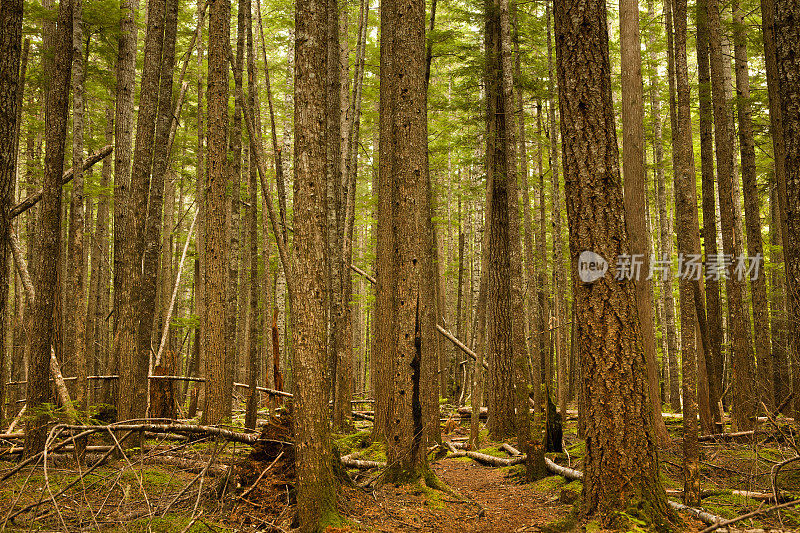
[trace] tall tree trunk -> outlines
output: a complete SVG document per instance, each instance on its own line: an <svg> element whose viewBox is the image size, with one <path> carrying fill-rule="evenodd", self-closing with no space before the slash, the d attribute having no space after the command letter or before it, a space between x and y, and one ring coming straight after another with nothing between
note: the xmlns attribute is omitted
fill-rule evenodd
<svg viewBox="0 0 800 533"><path fill-rule="evenodd" d="M136 19L140 0L120 0L120 32L116 70L114 137L115 151L114 158L114 177L113 250L114 257L113 306L114 318L112 364L114 372L121 371L120 351L116 339L122 323L122 296L126 280L127 266L126 252L122 249L127 245L128 205L132 160L133 118L136 76L136 64L138 29ZM121 401L125 401L121 395L116 398L118 417L121 413ZM122 388L122 378L117 389L117 394Z"/></svg>
<svg viewBox="0 0 800 533"><path fill-rule="evenodd" d="M702 182L703 240L706 262L715 261L718 256L716 200L714 166L713 125L713 113L711 93L708 23L707 0L699 0L696 5L697 32L696 47L698 62L698 82L700 149ZM706 358L710 401L715 423L722 424L718 405L722 391L722 322L719 280L712 276L705 279L707 318L709 326L709 343L712 353Z"/></svg>
<svg viewBox="0 0 800 533"><path fill-rule="evenodd" d="M733 136L725 84L726 61L723 52L719 0L707 0L711 78L714 107L715 143L718 173L718 189L724 252L737 261L743 254L742 242L736 238L733 174L734 167ZM733 390L733 418L736 428L743 430L750 429L753 425L756 412L757 400L754 394L752 377L755 373L749 316L744 299L746 287L744 279L734 272L729 272L725 280L729 313L734 385Z"/></svg>
<svg viewBox="0 0 800 533"><path fill-rule="evenodd" d="M339 526L336 506L336 485L333 473L329 424L327 378L319 379L327 374L326 295L327 266L326 249L326 129L325 108L327 48L326 13L325 4L319 0L297 0L295 15L295 136L294 165L296 176L294 184L294 237L292 282L289 286L292 306L294 364L295 418L295 437L297 461L297 499L301 531L310 533L325 529L327 525Z"/></svg>
<svg viewBox="0 0 800 533"><path fill-rule="evenodd" d="M491 204L489 223L489 311L487 328L488 332L488 429L492 440L500 440L514 434L515 414L514 380L509 378L514 375L514 338L513 334L514 314L512 303L511 268L511 216L510 205L509 174L516 177L515 162L509 153L510 141L508 134L513 126L506 128L512 117L511 109L506 113L503 85L502 39L499 2L493 0L484 0L486 71L485 75L487 131L486 140L486 160L487 186L491 187Z"/></svg>
<svg viewBox="0 0 800 533"><path fill-rule="evenodd" d="M431 213L426 182L428 172L426 151L427 127L425 68L425 4L420 1L408 3L389 1L383 3L381 21L381 106L390 111L383 119L387 129L381 128L380 179L382 189L391 194L392 210L379 213L389 217L394 252L389 268L378 272L385 286L379 297L392 300L394 305L383 302L386 321L391 332L384 343L394 345L392 370L388 377L388 409L385 432L388 467L385 478L390 482L411 482L423 477L430 485L433 477L426 456L426 441L432 429L423 427L429 399L423 381L430 367L436 364L435 299L434 285L430 281L435 265L427 234ZM392 63L384 68L386 55L392 55ZM384 161L390 150L392 155L389 161Z"/></svg>
<svg viewBox="0 0 800 533"><path fill-rule="evenodd" d="M18 107L22 104L18 100L20 77L20 66L22 23L24 6L22 0L4 1L0 8L0 108L3 112L0 116L0 265L2 269L0 277L0 364L3 368L0 373L0 418L4 418L6 401L5 386L7 381L5 372L6 364L5 354L6 334L10 314L8 309L9 281L14 271L9 271L10 257L8 244L11 224L8 214L14 200L14 193L16 182L16 166L19 130L21 126Z"/></svg>
<svg viewBox="0 0 800 533"><path fill-rule="evenodd" d="M690 90L688 78L686 35L687 8L685 0L677 0L674 4L674 38L675 72L677 92L677 131L673 132L677 161L677 171L674 176L678 246L678 253L687 257L691 254L699 254L699 245L697 203L694 156L691 143L692 133L690 107ZM697 361L701 356L696 326L699 304L695 299L696 292L691 284L701 284L685 270L680 272L680 302L682 368L684 480L684 502L688 505L699 505L700 499L698 446L697 437Z"/></svg>
<svg viewBox="0 0 800 533"><path fill-rule="evenodd" d="M546 329L551 333L552 339L551 343L552 349L548 349L545 367L546 382L545 391L550 396L553 376L553 351L555 351L556 364L560 375L562 369L560 359L562 355L561 350L562 346L561 341L562 330L561 325L564 301L563 294L564 286L562 274L563 267L561 206L560 193L560 168L558 148L558 128L556 123L555 98L556 75L554 69L550 27L550 2L546 8L547 12L548 46L548 113L550 148L549 164L552 176L552 231L553 265L552 273L553 287L553 305ZM559 376L559 388L561 383Z"/></svg>
<svg viewBox="0 0 800 533"><path fill-rule="evenodd" d="M209 67L207 97L208 127L208 177L205 218L205 251L206 264L204 281L206 328L203 336L207 356L204 360L206 383L206 393L203 420L209 424L219 424L231 416L231 403L226 384L228 362L225 342L226 294L227 277L229 265L227 244L225 238L226 198L228 194L228 174L226 153L228 122L228 50L230 38L230 0L217 0L211 6L209 22Z"/></svg>
<svg viewBox="0 0 800 533"><path fill-rule="evenodd" d="M661 115L661 103L655 69L651 69L649 80L651 112L653 122L654 168L659 234L658 247L661 261L672 261L672 231L667 207L668 203L664 174L662 116ZM673 366L677 360L677 335L675 321L675 311L673 293L672 273L670 269L662 272L660 280L661 284L660 293L663 318L661 325L663 344L662 357L670 373L677 373ZM651 32L647 47L651 62L654 67L659 61L655 46L655 32ZM651 20L655 18L654 0L647 0L648 16ZM669 383L665 383L665 392L669 392L670 401L672 396L672 391ZM674 391L676 396L679 404L679 391Z"/></svg>
<svg viewBox="0 0 800 533"><path fill-rule="evenodd" d="M755 348L758 376L759 397L771 411L775 409L772 360L770 349L770 334L769 309L767 295L766 276L761 268L763 264L763 251L760 214L761 206L756 177L756 164L750 98L750 85L748 65L747 39L743 13L738 0L733 3L736 86L737 92L736 102L739 127L739 135L747 237L747 247L751 265L754 261L758 262L758 270L753 270L749 276L752 299Z"/></svg>
<svg viewBox="0 0 800 533"><path fill-rule="evenodd" d="M78 409L85 409L87 400L87 388L86 384L87 364L85 349L85 333L86 281L84 275L84 176L83 168L84 156L84 96L85 60L83 54L83 17L82 0L73 0L72 71L73 115L72 136L72 162L73 174L68 239L67 266L68 284L70 288L65 294L65 304L70 311L65 314L64 335L64 352L62 364L73 369L77 378L75 399Z"/></svg>
<svg viewBox="0 0 800 533"><path fill-rule="evenodd" d="M137 361L146 368L150 368L151 354L155 360L156 350L152 350L152 336L154 320L156 313L156 298L162 225L162 213L165 182L165 176L168 171L170 152L170 135L174 113L172 97L173 73L175 61L175 46L177 30L178 0L167 0L164 7L164 28L162 48L158 61L159 77L157 100L158 111L155 126L152 167L148 171L150 178L145 224L143 228L141 258L142 275L139 284L136 343ZM165 397L170 399L173 395L171 382L160 384L166 386ZM170 204L167 209L174 209Z"/></svg>
<svg viewBox="0 0 800 533"><path fill-rule="evenodd" d="M630 253L633 258L640 256L642 260L641 270L649 274L651 251L646 213L646 193L643 82L641 68L641 42L639 28L639 6L637 0L620 0L620 27L622 102L624 199L626 227L630 238ZM654 422L654 431L661 445L668 445L669 438L661 412L657 356L656 352L652 286L648 275L640 273L634 281L636 296L638 318L641 332Z"/></svg>
<svg viewBox="0 0 800 533"><path fill-rule="evenodd" d="M157 113L159 88L159 73L163 40L165 0L148 0L148 29L145 41L145 55L142 74L133 163L125 216L125 238L122 243L120 262L121 290L116 311L118 321L114 346L119 361L120 391L118 409L120 420L142 418L146 415L149 361L149 352L143 354L137 350L137 335L139 320L142 275L140 267L144 251L144 236Z"/></svg>
<svg viewBox="0 0 800 533"><path fill-rule="evenodd" d="M673 176L678 174L678 166L679 158L673 157L679 150L678 137L676 133L678 129L678 118L676 96L676 77L672 7L672 1L665 1L663 6L664 16L666 20L666 30L668 65L668 75L669 91L671 136ZM670 373L670 396L671 406L677 413L682 410L680 379L680 373L676 348L675 357L669 359Z"/></svg>
<svg viewBox="0 0 800 533"><path fill-rule="evenodd" d="M800 6L795 2L784 0L774 0L774 23L773 30L776 53L783 134L783 140L785 144L785 176L786 186L784 250L786 258L787 304L787 324L797 325L800 321L800 116L797 111L800 107L800 80L797 73L800 69L800 29L797 22L800 18ZM789 359L792 363L795 410L799 412L800 378L800 334L797 327L788 327ZM776 167L779 160L776 156Z"/></svg>
<svg viewBox="0 0 800 533"><path fill-rule="evenodd" d="M613 278L613 270L592 284L580 282L574 270L576 325L582 372L582 393L586 406L586 455L584 461L584 512L589 516L599 516L602 525L620 526L620 511L635 503L641 503L654 523L673 520L658 473L659 466L648 393L645 356L642 349L633 282ZM598 0L583 2L571 0L556 3L555 22L559 92L571 258L575 265L581 254L588 250L601 255L613 265L620 254L627 253L628 237L622 216L624 211L611 89L611 72L608 43L606 3Z"/></svg>
<svg viewBox="0 0 800 533"><path fill-rule="evenodd" d="M72 16L73 4L71 0L63 0L59 3L57 19L48 19L43 24L44 34L43 38L44 50L48 52L45 57L45 159L42 198L39 204L39 216L36 254L37 258L34 284L39 294L34 303L31 325L32 336L27 389L27 407L29 412L36 415L26 422L24 456L29 457L44 449L49 417L38 409L50 399L49 377L50 373L51 343L53 335L53 317L61 244L61 177L63 170L72 55ZM55 9L49 0L44 7L51 12Z"/></svg>
<svg viewBox="0 0 800 533"><path fill-rule="evenodd" d="M538 264L537 299L539 320L537 326L539 339L540 353L538 368L539 372L538 380L549 387L550 383L549 370L550 353L549 330L548 320L550 315L548 290L549 286L547 272L547 210L545 198L545 175L542 168L542 148L540 143L538 153L539 195L539 234L537 240L537 256ZM542 407L541 387L536 387L534 391L534 408L535 414L541 411ZM541 102L537 101L537 138L542 140L542 107ZM553 101L553 86L550 82L548 90L550 103ZM550 155L554 153L552 141L548 148ZM548 63L552 64L552 54L548 53ZM552 81L553 77L551 73L548 79Z"/></svg>

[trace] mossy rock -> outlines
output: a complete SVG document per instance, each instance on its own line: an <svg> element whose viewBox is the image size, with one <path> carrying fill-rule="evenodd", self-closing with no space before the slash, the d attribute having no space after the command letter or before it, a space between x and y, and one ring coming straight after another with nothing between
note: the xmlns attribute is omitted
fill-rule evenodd
<svg viewBox="0 0 800 533"><path fill-rule="evenodd" d="M334 444L342 454L347 454L369 447L372 443L371 433L368 431L360 431L355 433L339 435L334 436Z"/></svg>
<svg viewBox="0 0 800 533"><path fill-rule="evenodd" d="M566 504L572 504L576 502L581 495L583 487L582 481L575 480L562 487L559 494L559 502Z"/></svg>

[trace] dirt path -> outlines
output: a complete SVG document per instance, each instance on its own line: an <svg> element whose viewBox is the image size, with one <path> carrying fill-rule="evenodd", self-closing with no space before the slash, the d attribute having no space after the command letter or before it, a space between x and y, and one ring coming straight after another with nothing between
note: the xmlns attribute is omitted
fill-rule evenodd
<svg viewBox="0 0 800 533"><path fill-rule="evenodd" d="M568 513L571 506L558 503L556 493L537 490L536 485L518 485L504 469L486 467L470 460L444 459L434 463L433 468L442 481L465 497L466 501L415 485L399 487L385 485L369 496L352 494L345 514L352 520L385 533L407 532L432 533L510 533L534 531ZM350 531L345 528L339 531Z"/></svg>
<svg viewBox="0 0 800 533"><path fill-rule="evenodd" d="M465 496L483 507L484 515L467 524L461 524L455 531L480 533L537 531L542 526L556 520L569 512L570 506L559 503L557 496L536 490L535 486L518 484L502 469L483 466L473 461L470 462L448 459L437 462L434 468L442 480Z"/></svg>

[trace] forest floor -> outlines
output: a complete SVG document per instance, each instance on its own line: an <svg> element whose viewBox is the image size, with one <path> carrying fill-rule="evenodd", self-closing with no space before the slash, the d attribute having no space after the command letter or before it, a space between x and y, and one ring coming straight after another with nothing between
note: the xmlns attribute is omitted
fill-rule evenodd
<svg viewBox="0 0 800 533"><path fill-rule="evenodd" d="M0 484L0 531L45 531L176 532L291 531L295 511L291 493L293 465L286 450L256 451L243 444L222 444L204 440L190 442L150 439L146 447L104 463L88 475L83 475L87 467L78 467L71 454L51 455L47 468L24 469ZM376 483L380 469L350 470L355 482L366 487L342 487L338 507L346 522L339 528L329 528L330 533L356 532L507 533L542 531L602 531L593 523L576 527L569 519L581 489L580 481L569 482L556 475L528 484L521 479L522 466L488 467L468 458L431 457L435 474L462 498L415 484L403 486ZM748 441L702 444L701 481L703 490L714 492L703 499L703 508L723 518L731 518L769 504L732 491L771 492L770 471L777 464L796 455L791 431L785 426L783 440L766 433ZM662 482L667 489L681 489L680 423L678 419L669 424L672 443L660 451ZM381 446L370 442L366 425L359 424L361 431L334 439L338 451L365 460L386 460ZM740 530L800 531L800 513L793 508L739 523ZM565 426L565 453L548 455L559 464L580 469L584 444L575 437L574 420ZM800 461L784 466L776 482L788 498L800 494ZM500 457L509 456L482 433L481 452ZM17 459L1 453L9 447L0 448L0 476L12 469ZM466 421L443 438L456 441L463 440L469 428ZM683 531L698 532L706 525L685 515ZM98 460L102 448L90 449L86 465ZM37 506L14 517L16 513L30 505Z"/></svg>

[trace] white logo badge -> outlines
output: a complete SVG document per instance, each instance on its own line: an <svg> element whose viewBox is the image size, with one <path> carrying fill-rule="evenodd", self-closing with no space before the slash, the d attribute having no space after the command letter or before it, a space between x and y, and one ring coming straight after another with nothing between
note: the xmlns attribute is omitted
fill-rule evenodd
<svg viewBox="0 0 800 533"><path fill-rule="evenodd" d="M581 253L578 260L578 268L579 278L585 283L592 283L603 277L608 270L608 263L603 257L596 253L587 250Z"/></svg>

